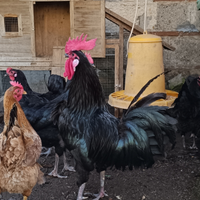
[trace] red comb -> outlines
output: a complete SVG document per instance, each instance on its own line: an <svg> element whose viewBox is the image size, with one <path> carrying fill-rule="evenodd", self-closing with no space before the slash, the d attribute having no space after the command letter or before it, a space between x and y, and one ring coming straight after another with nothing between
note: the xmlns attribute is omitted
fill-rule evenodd
<svg viewBox="0 0 200 200"><path fill-rule="evenodd" d="M66 44L65 49L65 51L67 54L71 52L69 51L71 51L78 50L76 51L83 50L90 50L94 48L95 46L95 45L97 38L87 41L86 42L87 36L86 34L84 38L82 41L83 34L81 34L80 39L78 36L76 39L72 39L71 41L70 37Z"/></svg>
<svg viewBox="0 0 200 200"><path fill-rule="evenodd" d="M15 87L19 87L19 88L23 89L23 86L19 83L15 81L10 81L10 84Z"/></svg>
<svg viewBox="0 0 200 200"><path fill-rule="evenodd" d="M91 64L94 64L94 62L90 54L86 52L85 53L85 54L88 60Z"/></svg>
<svg viewBox="0 0 200 200"><path fill-rule="evenodd" d="M7 68L6 73L7 73L11 72L9 71L13 69L11 68Z"/></svg>

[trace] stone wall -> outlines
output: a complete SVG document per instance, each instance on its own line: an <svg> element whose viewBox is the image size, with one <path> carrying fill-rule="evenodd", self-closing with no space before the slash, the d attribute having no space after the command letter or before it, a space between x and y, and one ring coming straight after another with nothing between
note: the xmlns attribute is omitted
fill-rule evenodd
<svg viewBox="0 0 200 200"><path fill-rule="evenodd" d="M196 1L173 2L162 1L164 2L153 2L153 0L148 0L147 11L147 31L174 31L197 32L200 30L200 13L197 9ZM178 36L166 36L162 37L162 39L176 48L175 52L164 50L164 65L166 69L171 69L172 71L166 77L166 79L170 79L178 74L182 73L183 77L185 77L190 74L200 74L200 35L192 36L181 36L181 34ZM134 17L135 13L136 0L106 0L106 7L132 22ZM138 13L137 17L136 24L144 28L143 24L144 20L144 0L139 0L139 4ZM106 21L106 33L111 35L117 35L118 31L117 27L110 22ZM127 38L128 34L126 34L125 38Z"/></svg>

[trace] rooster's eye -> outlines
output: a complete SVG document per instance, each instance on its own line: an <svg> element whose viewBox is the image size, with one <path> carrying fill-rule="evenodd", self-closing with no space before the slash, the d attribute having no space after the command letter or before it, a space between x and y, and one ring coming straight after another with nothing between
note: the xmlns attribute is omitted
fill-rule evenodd
<svg viewBox="0 0 200 200"><path fill-rule="evenodd" d="M74 56L74 53L72 53L72 56Z"/></svg>

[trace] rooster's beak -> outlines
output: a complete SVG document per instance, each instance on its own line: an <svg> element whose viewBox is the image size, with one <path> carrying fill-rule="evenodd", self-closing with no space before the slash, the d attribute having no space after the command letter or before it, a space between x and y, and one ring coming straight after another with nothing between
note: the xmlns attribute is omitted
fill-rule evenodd
<svg viewBox="0 0 200 200"><path fill-rule="evenodd" d="M23 94L27 94L27 92L25 91L23 91Z"/></svg>
<svg viewBox="0 0 200 200"><path fill-rule="evenodd" d="M7 72L4 76L4 77L8 76Z"/></svg>
<svg viewBox="0 0 200 200"><path fill-rule="evenodd" d="M66 52L65 54L65 58L69 58L69 56Z"/></svg>

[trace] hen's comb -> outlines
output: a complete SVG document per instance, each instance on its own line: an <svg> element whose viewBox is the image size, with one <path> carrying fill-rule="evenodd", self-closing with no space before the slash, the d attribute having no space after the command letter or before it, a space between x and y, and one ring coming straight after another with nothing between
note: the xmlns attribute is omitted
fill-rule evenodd
<svg viewBox="0 0 200 200"><path fill-rule="evenodd" d="M65 49L65 51L67 54L71 52L69 51L72 51L77 50L75 51L84 50L90 50L94 48L95 46L95 45L97 38L87 41L86 42L87 36L86 34L83 40L82 37L83 39L83 34L82 32L81 36L71 40L71 39L70 37L66 44Z"/></svg>
<svg viewBox="0 0 200 200"><path fill-rule="evenodd" d="M11 72L9 71L13 69L11 68L7 68L6 73L7 73Z"/></svg>
<svg viewBox="0 0 200 200"><path fill-rule="evenodd" d="M15 87L19 87L19 88L23 89L23 86L19 83L15 81L10 81L10 84Z"/></svg>
<svg viewBox="0 0 200 200"><path fill-rule="evenodd" d="M88 60L91 64L94 64L94 62L90 54L86 52L85 53L85 54Z"/></svg>

